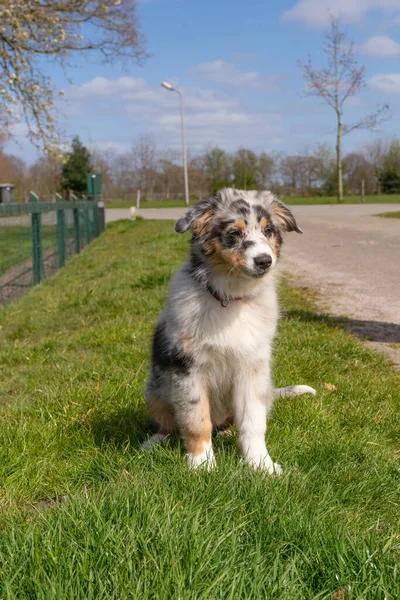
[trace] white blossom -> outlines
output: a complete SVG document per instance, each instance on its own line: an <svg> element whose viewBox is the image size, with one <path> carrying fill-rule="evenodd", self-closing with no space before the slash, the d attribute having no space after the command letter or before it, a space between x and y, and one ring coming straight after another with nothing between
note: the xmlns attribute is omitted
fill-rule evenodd
<svg viewBox="0 0 400 600"><path fill-rule="evenodd" d="M50 152L56 153L61 141L54 115L56 96L64 94L64 90L55 90L50 78L45 75L39 66L38 57L45 55L52 56L61 66L66 67L68 58L74 52L97 50L106 61L121 59L140 61L145 55L142 38L138 32L135 14L136 0L39 0L0 0L0 126L7 130L15 118L11 105L17 105L28 125L30 138L32 142ZM83 36L81 32L82 23L88 23L92 25Z"/></svg>

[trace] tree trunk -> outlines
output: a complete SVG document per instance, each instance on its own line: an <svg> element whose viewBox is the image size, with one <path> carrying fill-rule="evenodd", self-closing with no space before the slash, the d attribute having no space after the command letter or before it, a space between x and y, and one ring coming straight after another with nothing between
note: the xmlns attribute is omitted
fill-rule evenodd
<svg viewBox="0 0 400 600"><path fill-rule="evenodd" d="M337 193L337 198L338 202L343 202L343 184L342 161L342 150L341 146L342 130L342 125L341 116L339 112L338 115L337 138L337 144L336 148L337 156L337 182L338 186Z"/></svg>

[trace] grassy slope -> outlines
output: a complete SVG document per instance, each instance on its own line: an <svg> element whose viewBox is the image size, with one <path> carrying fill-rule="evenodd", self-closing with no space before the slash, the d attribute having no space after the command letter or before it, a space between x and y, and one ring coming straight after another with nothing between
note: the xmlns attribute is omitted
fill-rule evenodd
<svg viewBox="0 0 400 600"><path fill-rule="evenodd" d="M0 382L0 596L5 598L108 599L280 599L343 598L342 592L351 589L347 598L399 599L399 474L395 453L399 449L400 379L383 356L373 354L338 328L309 312L310 307L301 292L282 290L286 318L282 320L275 355L275 379L277 384L307 383L319 389L317 397L278 400L268 432L270 453L286 470L280 481L250 470L240 463L236 437L215 440L218 471L209 474L189 472L177 440L151 454L141 454L138 446L149 433L149 422L143 409L142 392L148 361L149 336L166 295L168 278L185 256L187 238L171 234L172 223L119 221L53 278L0 313L0 359L3 378ZM331 383L338 389L328 390L323 383Z"/></svg>
<svg viewBox="0 0 400 600"><path fill-rule="evenodd" d="M400 212L386 212L384 213L380 213L375 216L377 216L387 218L400 218Z"/></svg>
<svg viewBox="0 0 400 600"><path fill-rule="evenodd" d="M326 204L336 204L336 197L282 197L283 201L290 205ZM183 200L164 200L166 201L142 202L141 204L141 208L180 207L185 207ZM365 197L365 203L400 203L400 195L374 195ZM125 201L118 201L114 202L106 202L106 208L128 208L135 204L134 203ZM345 197L344 203L349 204L360 203L361 199L359 196L351 196Z"/></svg>

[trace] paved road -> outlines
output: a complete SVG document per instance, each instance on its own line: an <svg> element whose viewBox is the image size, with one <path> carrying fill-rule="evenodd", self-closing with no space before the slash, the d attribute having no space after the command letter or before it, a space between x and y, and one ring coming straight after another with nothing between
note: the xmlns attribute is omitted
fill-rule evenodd
<svg viewBox="0 0 400 600"><path fill-rule="evenodd" d="M379 212L400 210L400 205L342 205L340 206L296 207L296 216L305 233L301 236L292 234L287 237L283 265L299 282L304 281L314 288L318 288L339 314L347 315L357 319L384 321L400 324L400 219L387 219L371 216Z"/></svg>
<svg viewBox="0 0 400 600"><path fill-rule="evenodd" d="M147 208L145 209L138 209L136 214L149 219L176 220L185 213L185 208L167 208L153 209ZM130 209L110 209L106 208L106 223L122 219L130 219Z"/></svg>
<svg viewBox="0 0 400 600"><path fill-rule="evenodd" d="M378 212L400 211L400 204L368 205L339 205L297 206L293 209L299 224L305 232L302 236L292 233L286 236L282 265L293 277L294 284L319 291L326 306L334 314L353 318L353 331L378 342L400 342L400 219L385 219L373 216ZM184 209L143 209L137 212L145 218L176 219L184 213ZM129 210L106 209L107 221L129 217Z"/></svg>

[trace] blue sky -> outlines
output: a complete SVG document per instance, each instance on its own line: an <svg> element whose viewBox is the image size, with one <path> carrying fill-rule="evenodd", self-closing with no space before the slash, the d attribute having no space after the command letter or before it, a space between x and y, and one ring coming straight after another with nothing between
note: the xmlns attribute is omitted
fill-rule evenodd
<svg viewBox="0 0 400 600"><path fill-rule="evenodd" d="M126 71L117 66L105 66L93 59L74 58L75 67L67 73L75 81L72 87L62 71L55 67L46 67L56 86L65 90L65 99L60 107L61 125L69 137L77 133L86 144L103 149L127 150L142 133L152 133L160 149L167 147L180 149L180 121L178 96L160 87L160 81L168 80L184 93L188 144L191 154L199 153L209 144L216 144L230 151L244 146L259 151L302 152L318 143L334 144L334 112L318 99L304 97L304 86L297 64L297 58L306 59L310 53L318 65L322 59L320 48L329 10L338 14L349 35L357 45L360 63L365 65L367 85L360 95L348 102L345 118L351 123L361 115L372 111L377 104L389 103L393 118L376 134L357 132L345 138L345 150L354 150L376 135L389 138L400 134L400 0L280 0L250 0L246 3L236 0L145 0L138 5L138 14L151 56L142 67L133 64ZM17 129L18 145L11 143L7 149L31 161L35 159L35 150L26 142L23 127Z"/></svg>

